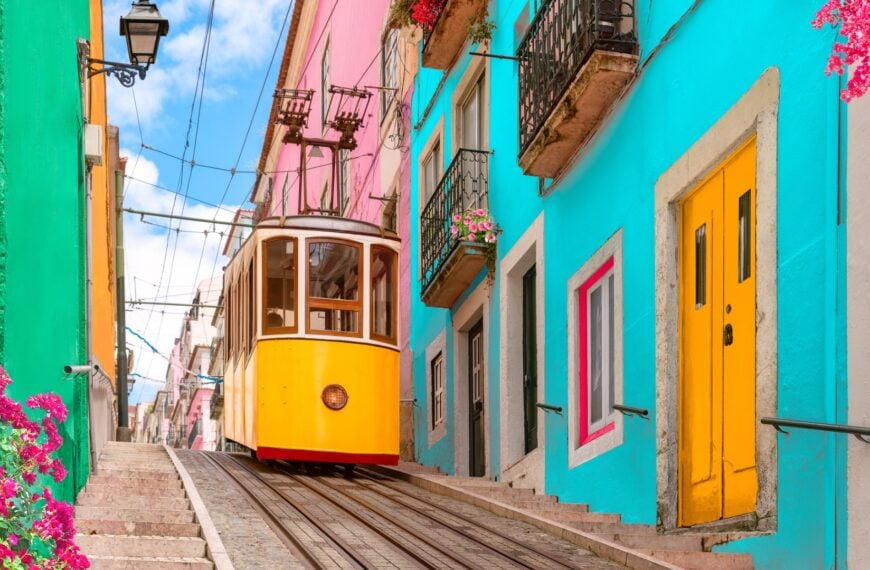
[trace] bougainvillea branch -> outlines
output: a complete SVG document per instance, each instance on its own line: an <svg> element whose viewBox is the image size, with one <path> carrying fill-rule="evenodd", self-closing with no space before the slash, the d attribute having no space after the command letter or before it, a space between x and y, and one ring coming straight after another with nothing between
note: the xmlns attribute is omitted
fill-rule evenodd
<svg viewBox="0 0 870 570"><path fill-rule="evenodd" d="M74 541L73 509L69 504L55 499L49 489L39 486L41 476L51 476L54 481L60 482L68 475L61 461L51 456L64 443L57 426L67 419L67 410L59 396L52 394L40 394L26 399L27 408L45 413L39 422L30 421L21 404L9 398L5 392L11 380L0 365L0 567L32 570L81 569L90 567L88 559L82 554Z"/></svg>
<svg viewBox="0 0 870 570"><path fill-rule="evenodd" d="M848 102L867 93L870 88L870 0L828 0L818 12L812 23L813 27L819 29L828 24L835 28L839 26L839 32L846 42L835 42L825 71L829 75L833 73L840 75L844 74L848 65L852 72L846 87L841 94L842 99Z"/></svg>

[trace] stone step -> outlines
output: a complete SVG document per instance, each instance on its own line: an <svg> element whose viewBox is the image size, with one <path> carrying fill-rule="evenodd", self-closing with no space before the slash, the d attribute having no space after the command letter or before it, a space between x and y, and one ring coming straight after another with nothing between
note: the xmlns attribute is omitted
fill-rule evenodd
<svg viewBox="0 0 870 570"><path fill-rule="evenodd" d="M103 556L154 557L168 556L182 558L204 558L206 554L206 542L197 537L140 536L84 534L76 534L76 542L86 555Z"/></svg>
<svg viewBox="0 0 870 570"><path fill-rule="evenodd" d="M176 471L172 470L149 470L118 468L108 468L98 464L96 475L101 476L130 478L153 479L178 480L178 475Z"/></svg>
<svg viewBox="0 0 870 570"><path fill-rule="evenodd" d="M203 558L188 558L154 557L150 558L140 557L105 556L89 556L92 570L136 570L140 569L149 570L206 570L213 569L214 565L210 560Z"/></svg>
<svg viewBox="0 0 870 570"><path fill-rule="evenodd" d="M108 461L99 460L98 464L98 468L102 470L136 470L148 474L155 472L170 472L175 473L175 466L170 462L143 461L139 462L123 461L118 460Z"/></svg>
<svg viewBox="0 0 870 570"><path fill-rule="evenodd" d="M83 491L89 494L97 496L127 495L157 497L174 498L184 498L186 495L184 489L174 486L165 486L153 483L133 486L111 485L89 482Z"/></svg>
<svg viewBox="0 0 870 570"><path fill-rule="evenodd" d="M171 536L200 537L200 525L194 522L180 523L154 522L138 522L122 520L99 520L76 518L75 527L78 533L90 535L95 534L153 536Z"/></svg>
<svg viewBox="0 0 870 570"><path fill-rule="evenodd" d="M625 532L612 534L597 533L609 541L635 549L646 549L676 551L703 552L703 544L702 537L698 535L664 535L636 534Z"/></svg>
<svg viewBox="0 0 870 570"><path fill-rule="evenodd" d="M585 532L596 534L616 534L645 535L649 537L655 537L657 533L654 525L629 524L617 523L595 522L570 521L563 523L564 525Z"/></svg>
<svg viewBox="0 0 870 570"><path fill-rule="evenodd" d="M85 491L78 496L77 505L88 506L112 506L123 509L174 510L185 510L190 508L189 500L185 498L167 498L127 495L95 495Z"/></svg>
<svg viewBox="0 0 870 570"><path fill-rule="evenodd" d="M103 446L103 450L116 449L129 449L158 450L165 451L162 445L158 444L139 443L112 441L106 441Z"/></svg>
<svg viewBox="0 0 870 570"><path fill-rule="evenodd" d="M574 521L579 522L619 523L621 520L621 516L617 514L601 513L595 513L575 511L566 511L554 509L526 509L526 512L545 519L557 522L565 523Z"/></svg>
<svg viewBox="0 0 870 570"><path fill-rule="evenodd" d="M638 550L642 553L668 563L690 570L753 570L754 566L751 555L702 552L690 552L659 550Z"/></svg>
<svg viewBox="0 0 870 570"><path fill-rule="evenodd" d="M108 486L114 486L126 488L149 486L157 486L164 489L177 488L181 489L183 486L180 479L171 480L169 479L158 479L131 477L118 477L107 475L92 475L89 479L89 483Z"/></svg>
<svg viewBox="0 0 870 570"><path fill-rule="evenodd" d="M128 509L114 507L77 505L75 509L75 516L82 519L112 521L123 521L157 523L191 523L195 521L193 511L184 509L170 510L144 510L136 508Z"/></svg>

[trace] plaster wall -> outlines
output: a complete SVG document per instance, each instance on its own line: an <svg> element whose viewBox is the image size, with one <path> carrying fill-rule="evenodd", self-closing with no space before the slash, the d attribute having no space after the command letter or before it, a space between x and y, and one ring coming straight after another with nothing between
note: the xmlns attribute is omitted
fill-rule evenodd
<svg viewBox="0 0 870 570"><path fill-rule="evenodd" d="M849 410L847 423L851 425L870 426L870 366L870 329L866 326L870 319L870 238L865 228L870 227L870 162L867 158L870 154L870 97L866 96L849 103L847 138L847 237L848 375L850 379L848 391ZM848 444L848 568L870 568L870 543L866 539L870 534L870 519L866 508L870 501L870 479L866 476L870 469L870 446L849 436Z"/></svg>
<svg viewBox="0 0 870 570"><path fill-rule="evenodd" d="M651 410L650 421L625 421L623 444L572 468L569 461L567 417L549 413L544 418L545 489L565 502L587 502L593 511L621 513L625 522L657 523L656 426L665 419L656 415L656 331L655 182L760 79L767 68L776 67L780 77L775 161L777 229L764 237L773 247L776 279L765 293L777 297L775 411L780 417L837 422L838 352L846 336L837 318L837 276L839 271L837 211L838 84L821 71L833 41L833 31L811 29L815 7L781 0L765 3L686 0L669 4L636 2L642 69L614 109L543 198L538 195L538 179L524 176L517 166L517 63L506 61L492 62L488 89L491 121L490 209L503 231L496 249L501 260L543 210L547 222L544 230L545 376L545 402L568 409L569 387L568 354L567 281L614 233L622 230L623 278L623 403ZM836 508L838 490L845 485L845 473L838 468L835 436L797 430L777 439L778 462L764 477L775 479L777 516L775 532L734 542L721 550L752 553L757 567L830 567L838 565L837 536L843 536L845 512ZM448 73L422 68L415 82L411 171L411 210L419 205L419 155L441 122L446 133L454 132L451 99L470 58L465 54ZM411 218L411 290L415 396L425 402L425 348L444 330L452 328L452 310L426 308L420 303L418 220ZM489 50L497 55L514 53L513 27L526 2L495 2L489 10L497 25ZM447 436L429 447L424 434L415 434L419 459L448 471L455 471L454 424L447 423ZM499 401L498 339L504 322L490 308L488 325L490 402ZM504 468L496 445L489 458L490 476L499 477ZM768 37L771 21L782 31L773 42L758 42L755 38ZM498 434L501 410L492 406L488 417ZM455 402L455 378L447 377L448 402ZM497 300L503 285L497 276L492 293ZM451 141L446 137L443 156L452 157ZM423 413L417 415L417 429L425 426ZM447 353L457 349L448 334Z"/></svg>
<svg viewBox="0 0 870 570"><path fill-rule="evenodd" d="M86 400L87 377L64 377L63 365L87 363L85 273L86 269L85 172L81 142L83 119L83 104L77 57L77 39L89 37L89 1L73 0L49 6L38 2L2 2L0 26L3 30L0 50L0 126L0 258L0 361L13 378L10 395L21 402L31 394L49 391L59 394L69 409L69 420L59 428L65 442L58 454L71 473L65 481L55 487L56 495L70 501L87 480L89 467L88 420Z"/></svg>

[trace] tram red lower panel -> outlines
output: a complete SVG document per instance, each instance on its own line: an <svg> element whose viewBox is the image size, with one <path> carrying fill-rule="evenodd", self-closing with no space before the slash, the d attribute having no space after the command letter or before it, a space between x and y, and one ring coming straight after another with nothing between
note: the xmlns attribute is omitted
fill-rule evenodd
<svg viewBox="0 0 870 570"><path fill-rule="evenodd" d="M267 459L314 462L331 463L365 464L386 465L398 465L399 455L383 454L363 454L321 451L284 449L265 447L258 447L256 453L257 459Z"/></svg>

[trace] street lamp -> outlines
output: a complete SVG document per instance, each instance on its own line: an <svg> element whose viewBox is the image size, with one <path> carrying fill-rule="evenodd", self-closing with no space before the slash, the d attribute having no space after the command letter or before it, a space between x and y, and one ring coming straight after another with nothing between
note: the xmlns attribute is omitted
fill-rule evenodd
<svg viewBox="0 0 870 570"><path fill-rule="evenodd" d="M140 79L144 79L147 71L151 64L155 64L160 38L167 35L169 30L169 21L161 16L156 5L146 0L136 0L128 14L120 18L120 34L126 38L128 53L131 64L106 61L87 57L88 78L103 73L115 76L124 87L131 87L135 82L137 74ZM101 64L102 68L96 69L91 64Z"/></svg>

